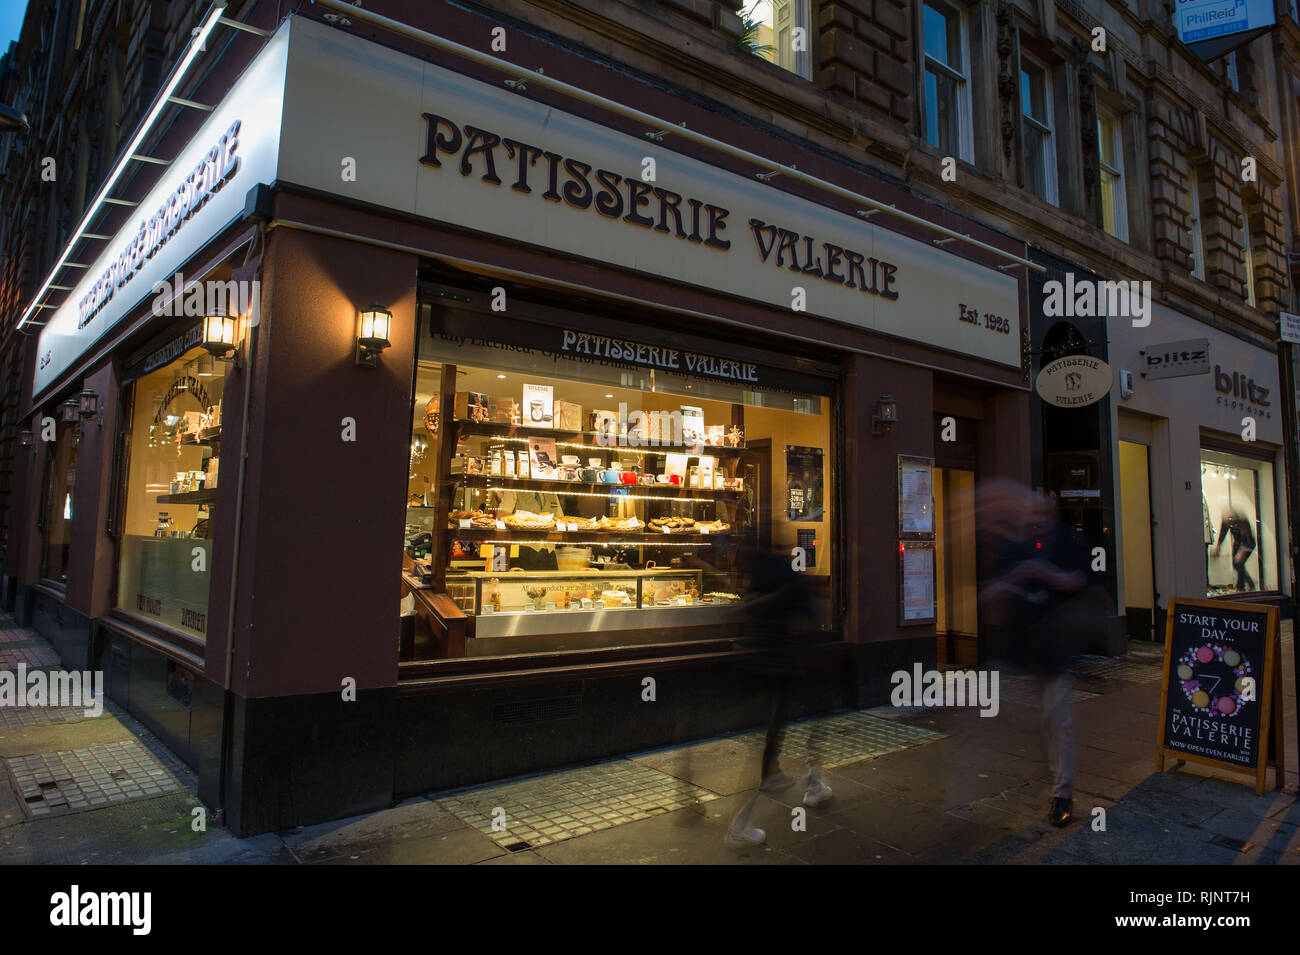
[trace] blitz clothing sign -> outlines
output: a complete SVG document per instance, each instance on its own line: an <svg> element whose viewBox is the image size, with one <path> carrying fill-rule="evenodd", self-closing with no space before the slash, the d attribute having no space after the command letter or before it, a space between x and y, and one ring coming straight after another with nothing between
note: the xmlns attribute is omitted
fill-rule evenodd
<svg viewBox="0 0 1300 955"><path fill-rule="evenodd" d="M1152 380L1209 373L1210 368L1209 361L1209 340L1204 338L1150 346L1140 350L1144 363L1143 377Z"/></svg>
<svg viewBox="0 0 1300 955"><path fill-rule="evenodd" d="M293 18L281 137L278 180L530 247L785 309L801 308L816 316L1020 369L1020 283L1009 274L877 226L854 215L801 198L745 174L731 172L505 89L412 57L320 23ZM339 181L343 154L355 162L356 181ZM961 319L970 312L993 318L975 323Z"/></svg>

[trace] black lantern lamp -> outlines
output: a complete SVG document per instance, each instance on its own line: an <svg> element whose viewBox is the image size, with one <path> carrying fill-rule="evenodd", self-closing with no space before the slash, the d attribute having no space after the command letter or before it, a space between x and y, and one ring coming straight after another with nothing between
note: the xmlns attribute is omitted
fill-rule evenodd
<svg viewBox="0 0 1300 955"><path fill-rule="evenodd" d="M877 401L872 418L872 435L878 435L886 433L898 422L898 410L896 398L887 395L882 397Z"/></svg>
<svg viewBox="0 0 1300 955"><path fill-rule="evenodd" d="M239 319L234 315L219 313L214 313L205 316L203 320L201 345L216 359L234 362L237 367L240 345L238 338Z"/></svg>
<svg viewBox="0 0 1300 955"><path fill-rule="evenodd" d="M389 338L392 315L390 311L377 304L372 304L359 312L357 340L356 363L368 367L376 367L380 353L390 346Z"/></svg>
<svg viewBox="0 0 1300 955"><path fill-rule="evenodd" d="M80 402L78 398L70 398L61 405L60 418L61 422L65 424L75 424L79 422L80 418Z"/></svg>
<svg viewBox="0 0 1300 955"><path fill-rule="evenodd" d="M82 391L77 397L79 416L83 421L95 419L102 428L103 418L102 409L100 408L99 397L97 393L88 389Z"/></svg>
<svg viewBox="0 0 1300 955"><path fill-rule="evenodd" d="M32 430L28 429L23 429L20 433L20 447L24 449L32 449L34 445L34 434Z"/></svg>

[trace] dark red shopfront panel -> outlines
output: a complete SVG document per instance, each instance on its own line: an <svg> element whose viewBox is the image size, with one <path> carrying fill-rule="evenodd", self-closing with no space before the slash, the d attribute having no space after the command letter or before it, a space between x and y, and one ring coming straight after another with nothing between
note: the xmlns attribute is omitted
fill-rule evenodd
<svg viewBox="0 0 1300 955"><path fill-rule="evenodd" d="M414 256L279 228L269 236L263 278L263 317L258 330L250 406L249 451L238 575L233 690L243 697L265 697L340 691L347 677L361 690L396 684L401 550L409 440L417 260ZM376 369L354 363L358 309L374 301L392 311L391 347L383 352ZM224 668L209 647L209 673L220 681Z"/></svg>
<svg viewBox="0 0 1300 955"><path fill-rule="evenodd" d="M930 457L933 453L933 375L931 370L858 354L846 359L845 406L845 533L848 561L849 621L844 638L852 642L868 642L934 636L934 625L901 627L898 623L899 580L897 480L898 454ZM897 402L898 423L880 435L872 434L872 416L877 402L887 395Z"/></svg>

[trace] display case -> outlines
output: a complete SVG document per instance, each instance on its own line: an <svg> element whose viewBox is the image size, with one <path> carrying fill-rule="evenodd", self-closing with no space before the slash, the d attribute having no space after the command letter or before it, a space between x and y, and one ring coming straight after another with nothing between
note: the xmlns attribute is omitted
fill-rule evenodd
<svg viewBox="0 0 1300 955"><path fill-rule="evenodd" d="M472 635L480 638L563 632L570 629L624 630L678 624L696 626L715 620L720 623L729 618L728 610L739 603L739 595L720 591L706 591L706 581L723 576L698 569L663 570L603 569L583 572L547 571L494 573L485 571L457 571L447 573L447 593L467 616L473 617Z"/></svg>

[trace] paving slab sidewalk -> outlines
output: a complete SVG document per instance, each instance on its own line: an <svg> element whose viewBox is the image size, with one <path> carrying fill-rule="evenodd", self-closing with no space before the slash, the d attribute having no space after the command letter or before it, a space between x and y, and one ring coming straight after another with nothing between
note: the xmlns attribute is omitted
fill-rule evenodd
<svg viewBox="0 0 1300 955"><path fill-rule="evenodd" d="M727 825L757 789L761 736L750 731L452 792L417 795L381 812L242 840L214 826L196 832L197 780L144 726L109 702L97 718L69 718L67 714L5 714L0 724L0 863L333 864L1203 864L1300 864L1300 838L1291 625L1283 627L1284 713L1288 732L1286 785L1259 798L1243 776L1190 765L1153 772L1159 687L1149 670L1159 664L1158 646L1133 646L1123 667L1095 658L1080 665L1074 714L1079 760L1074 824L1061 831L1046 824L1050 785L1033 693L1016 693L992 720L971 709L877 709L822 718L837 736L838 760L825 774L836 795L829 804L805 810L799 785L758 796L752 821L767 831L766 844L735 851L722 845ZM38 755L134 742L178 783L171 791L132 790L126 801L75 810L54 798L52 813L37 816L30 773L20 786L8 763ZM0 614L0 644L48 650L46 643ZM516 801L502 808L502 832L483 824L494 796ZM868 758L852 759L853 745L867 752L889 751ZM793 777L803 766L783 756L782 765Z"/></svg>

